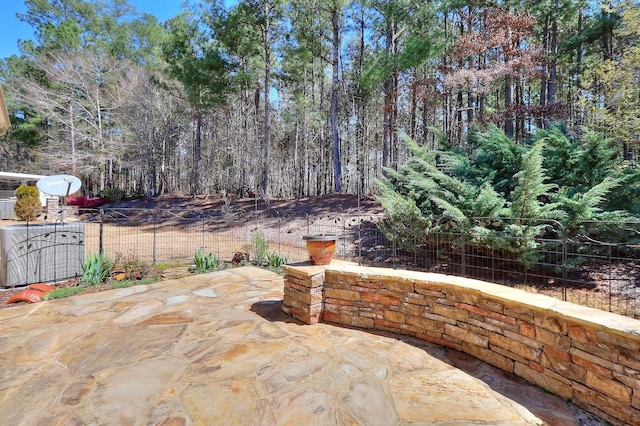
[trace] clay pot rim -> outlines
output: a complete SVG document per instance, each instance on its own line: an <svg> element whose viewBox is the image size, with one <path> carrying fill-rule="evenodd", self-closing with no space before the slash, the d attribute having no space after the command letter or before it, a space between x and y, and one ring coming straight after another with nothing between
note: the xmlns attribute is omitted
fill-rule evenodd
<svg viewBox="0 0 640 426"><path fill-rule="evenodd" d="M309 241L334 241L338 239L339 238L335 235L329 235L320 234L316 235L305 235L304 234L303 239Z"/></svg>

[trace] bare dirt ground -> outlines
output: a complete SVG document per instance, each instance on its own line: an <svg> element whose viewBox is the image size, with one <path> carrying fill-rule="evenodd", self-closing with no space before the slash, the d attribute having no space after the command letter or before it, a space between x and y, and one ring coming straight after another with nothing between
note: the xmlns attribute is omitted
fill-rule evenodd
<svg viewBox="0 0 640 426"><path fill-rule="evenodd" d="M379 214L383 211L379 203L371 196L359 196L348 194L333 194L289 200L272 200L268 202L254 199L238 199L231 194L227 199L232 211L238 214L249 214L257 210L263 213L271 212L275 216L291 216L302 217L306 215L313 216L320 216L330 214L338 214L355 215L359 211L363 214ZM169 209L174 210L197 209L210 212L221 212L227 202L218 194L209 196L191 197L179 195L165 195L155 198L150 201L142 200L133 200L120 203L118 207L149 209Z"/></svg>

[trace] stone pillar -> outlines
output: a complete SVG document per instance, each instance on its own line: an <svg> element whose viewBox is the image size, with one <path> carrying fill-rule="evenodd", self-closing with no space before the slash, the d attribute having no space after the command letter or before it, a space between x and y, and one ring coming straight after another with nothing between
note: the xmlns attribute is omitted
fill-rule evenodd
<svg viewBox="0 0 640 426"><path fill-rule="evenodd" d="M285 273L284 282L284 295L282 308L285 313L307 324L315 324L322 320L323 308L323 296L324 274L326 266L311 266L308 262L297 264L281 265Z"/></svg>

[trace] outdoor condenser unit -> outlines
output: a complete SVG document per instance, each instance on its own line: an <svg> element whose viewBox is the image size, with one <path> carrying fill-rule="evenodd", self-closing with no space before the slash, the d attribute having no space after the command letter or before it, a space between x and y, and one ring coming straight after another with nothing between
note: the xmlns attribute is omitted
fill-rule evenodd
<svg viewBox="0 0 640 426"><path fill-rule="evenodd" d="M14 209L16 201L15 199L0 199L0 219L15 219Z"/></svg>
<svg viewBox="0 0 640 426"><path fill-rule="evenodd" d="M84 224L80 223L30 224L11 225L0 227L0 286L7 287L21 286L39 282L49 282L72 278L82 274L82 266L84 258Z"/></svg>

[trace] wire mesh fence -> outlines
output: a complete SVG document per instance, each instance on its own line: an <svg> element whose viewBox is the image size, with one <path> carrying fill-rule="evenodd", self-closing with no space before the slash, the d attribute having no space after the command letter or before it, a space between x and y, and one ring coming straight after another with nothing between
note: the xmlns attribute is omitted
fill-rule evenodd
<svg viewBox="0 0 640 426"><path fill-rule="evenodd" d="M308 260L303 234L335 234L338 238L335 257L368 265L436 272L485 280L640 319L640 222L582 222L568 229L558 222L550 220L515 218L474 218L466 223L445 217L431 219L426 232L390 223L382 216L347 215L301 216L275 210L226 212L222 210L100 209L84 211L70 221L84 224L84 253L104 251L110 257L133 255L143 263L172 265L192 263L196 252L211 253L224 262L230 262L237 252L247 253L250 261L262 261L266 251L282 256L290 263Z"/></svg>
<svg viewBox="0 0 640 426"><path fill-rule="evenodd" d="M531 292L544 294L563 300L640 319L640 222L581 222L568 229L558 222L550 220L515 218L474 218L467 224L448 218L435 218L429 225L429 233L420 233L402 226L386 225L396 238L387 241L382 235L375 236L377 240L368 251L363 252L359 262L435 272L474 278L518 288Z"/></svg>
<svg viewBox="0 0 640 426"><path fill-rule="evenodd" d="M336 253L336 258L357 260L357 250L354 246L362 219L354 217L330 216L292 216L273 210L265 214L241 211L230 217L220 213L195 210L100 209L83 211L81 222L85 224L85 250L89 252L101 251L110 256L133 253L142 261L157 264L187 263L192 261L196 252L210 253L224 261L230 261L237 252L248 253L250 261L263 257L262 249L283 256L290 262L300 262L308 259L302 235L311 234L331 234L339 237Z"/></svg>

